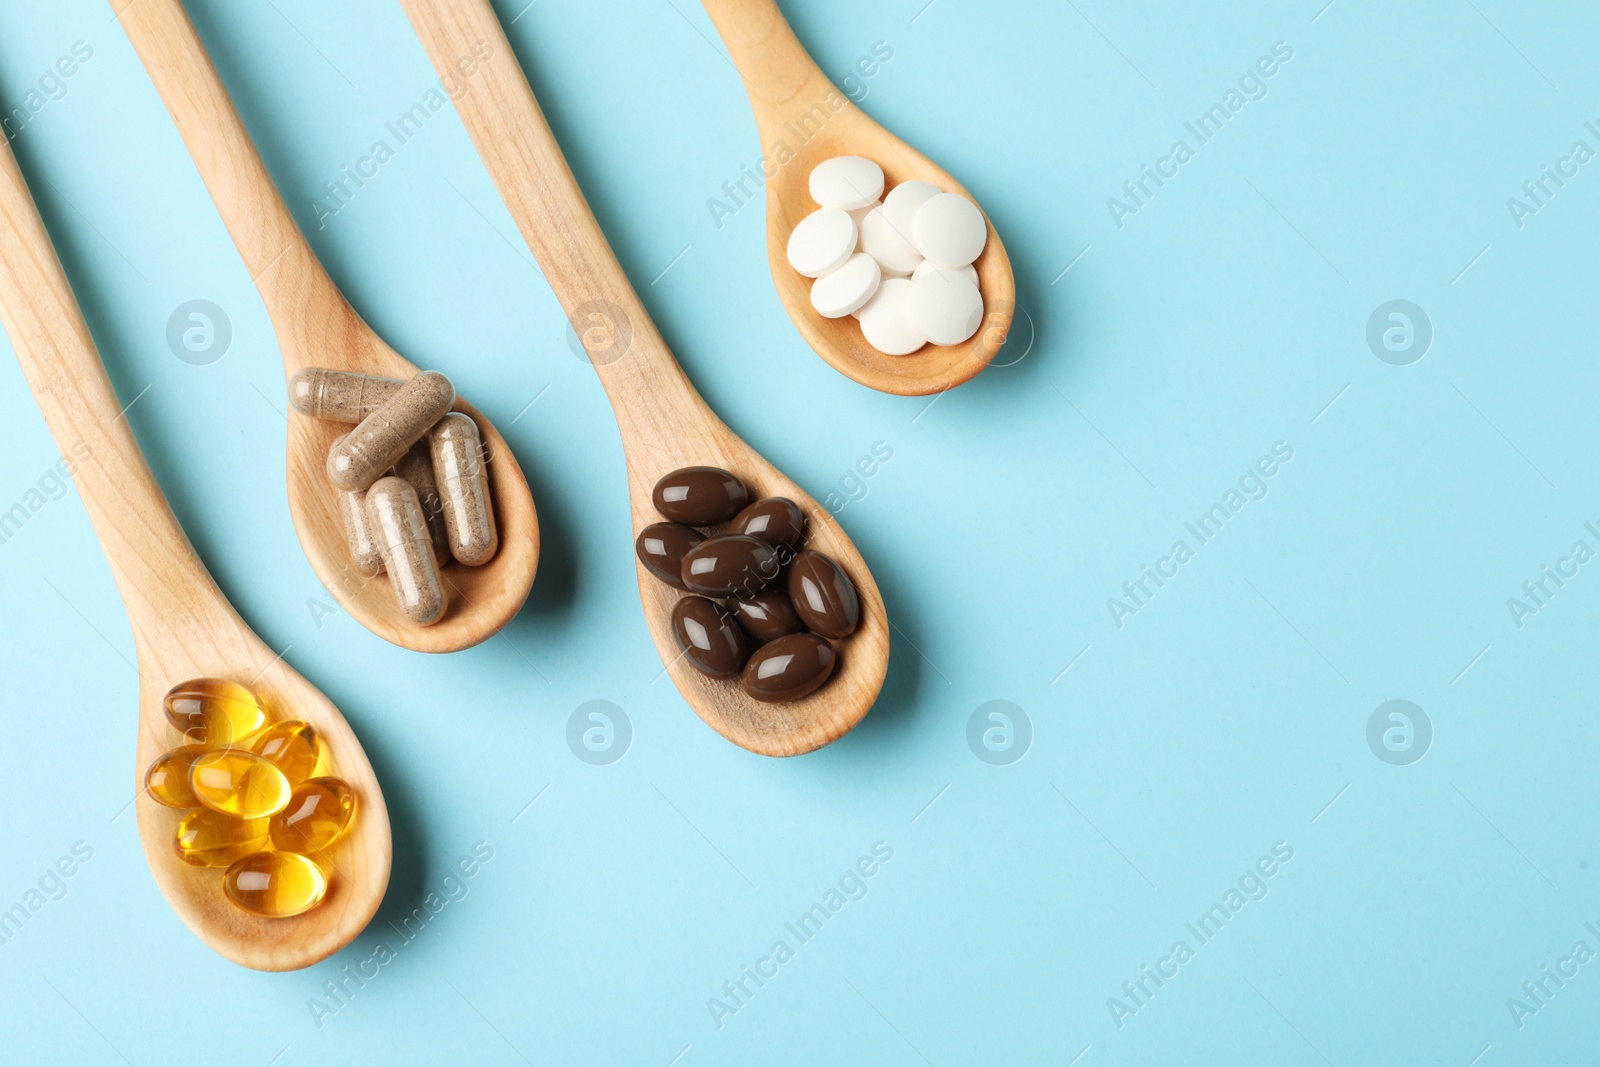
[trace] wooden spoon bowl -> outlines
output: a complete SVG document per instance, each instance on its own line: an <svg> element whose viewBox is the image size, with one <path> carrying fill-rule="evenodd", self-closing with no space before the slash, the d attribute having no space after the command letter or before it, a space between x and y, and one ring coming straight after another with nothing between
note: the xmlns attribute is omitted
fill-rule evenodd
<svg viewBox="0 0 1600 1067"><path fill-rule="evenodd" d="M984 321L970 340L954 346L928 345L907 356L887 356L869 345L854 317L825 318L810 304L811 281L789 265L786 249L789 237L798 223L818 207L809 192L809 174L817 164L840 155L859 155L882 166L886 192L905 180L919 179L983 205L945 171L862 112L831 83L799 42L773 0L701 0L720 33L745 84L769 169L777 171L766 179L768 259L779 298L805 341L836 370L871 388L898 395L925 395L945 391L971 379L990 363L1005 341L1015 310L1015 281L1007 253L991 221L986 246L974 264L985 309Z"/></svg>
<svg viewBox="0 0 1600 1067"><path fill-rule="evenodd" d="M453 409L472 417L482 437L500 541L495 557L479 568L450 563L440 572L449 598L445 615L435 625L419 626L402 613L386 575L365 576L352 563L338 510L338 494L326 476L325 460L335 440L353 428L291 413L288 430L288 497L291 516L306 556L325 587L366 627L392 643L420 652L446 653L469 647L491 637L515 615L526 599L537 566L539 542L537 518L526 481L501 434L475 407L458 397ZM347 358L336 369L396 378L410 378L419 370L391 351L358 361Z"/></svg>
<svg viewBox="0 0 1600 1067"><path fill-rule="evenodd" d="M631 513L635 532L662 519L652 504L653 485L663 476L684 466L703 465L718 466L739 476L755 499L784 496L797 504L809 519L804 547L831 557L848 573L860 597L862 619L856 633L834 644L840 658L834 677L814 693L800 700L775 704L758 703L745 694L738 681L713 678L698 671L683 657L670 623L671 610L683 594L635 563L645 617L657 650L680 693L706 723L739 746L764 755L782 756L807 752L837 739L859 722L873 704L882 685L888 662L889 630L885 606L864 560L831 514L728 429L703 403L681 423L695 431L649 448L627 446Z"/></svg>
<svg viewBox="0 0 1600 1067"><path fill-rule="evenodd" d="M390 827L382 792L359 742L337 708L317 689L270 651L223 602L232 618L216 617L189 629L152 638L151 628L134 623L140 674L140 729L137 747L137 822L146 858L157 884L187 926L214 950L234 962L257 970L282 971L306 967L336 952L356 936L374 916L387 887L391 863ZM174 845L178 823L187 812L157 804L143 789L143 773L154 760L183 742L164 716L163 697L172 684L199 677L219 677L245 684L260 697L275 721L292 718L306 721L322 734L328 753L329 772L349 783L358 798L352 828L316 860L329 878L323 902L299 916L276 919L259 917L234 906L224 895L222 870L192 866L179 859ZM220 630L231 625L233 632L219 640Z"/></svg>
<svg viewBox="0 0 1600 1067"><path fill-rule="evenodd" d="M34 395L63 455L83 459L73 478L101 541L129 615L140 677L136 780L137 823L148 863L159 887L181 919L198 937L226 958L253 969L280 971L310 966L341 948L365 927L384 897L391 866L390 825L381 790L359 742L336 707L256 636L225 599L179 527L136 442L9 145L0 148L0 316ZM183 743L164 715L163 698L172 685L199 677L223 677L254 689L276 719L298 718L322 732L335 773L350 784L357 796L356 822L325 858L330 888L321 904L294 918L266 919L244 912L225 898L222 871L188 865L177 856L174 832L183 813L157 804L143 789L145 770L159 755Z"/></svg>
<svg viewBox="0 0 1600 1067"><path fill-rule="evenodd" d="M457 57L477 54L474 46L486 42L489 54L475 69L473 90L455 105L512 215L595 366L616 415L626 456L634 533L658 519L650 497L657 479L689 465L718 465L741 477L754 497L784 496L798 504L809 517L808 546L831 556L851 578L861 599L862 621L857 631L839 645L839 665L830 681L806 699L786 704L763 704L749 698L735 681L706 678L683 660L670 626L670 611L680 594L637 566L643 610L658 652L682 695L704 721L733 742L762 755L784 756L810 751L841 736L867 713L881 688L889 659L889 625L884 604L866 563L839 525L822 507L724 425L689 383L628 281L572 175L488 0L401 0L437 71L450 72Z"/></svg>
<svg viewBox="0 0 1600 1067"><path fill-rule="evenodd" d="M112 6L168 108L263 299L278 335L286 381L303 368L317 366L391 378L408 378L419 372L365 324L329 277L284 204L180 0L111 0ZM519 611L530 590L540 554L537 513L526 479L501 434L474 406L459 398L454 408L474 418L483 441L500 539L495 557L479 568L448 564L442 573L450 603L442 620L424 627L404 616L385 576L365 577L352 564L337 509L338 497L324 470L332 441L353 428L288 412L287 480L290 514L308 560L326 588L352 616L385 640L416 651L442 653L469 647L491 637Z"/></svg>

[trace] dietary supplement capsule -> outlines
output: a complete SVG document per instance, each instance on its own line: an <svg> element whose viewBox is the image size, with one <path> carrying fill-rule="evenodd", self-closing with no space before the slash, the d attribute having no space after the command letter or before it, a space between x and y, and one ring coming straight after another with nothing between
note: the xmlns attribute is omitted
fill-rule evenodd
<svg viewBox="0 0 1600 1067"><path fill-rule="evenodd" d="M804 628L787 594L776 590L766 590L750 596L730 599L727 605L734 618L758 646L789 634L801 632Z"/></svg>
<svg viewBox="0 0 1600 1067"><path fill-rule="evenodd" d="M831 558L815 551L802 551L795 558L790 568L787 580L788 592L797 614L810 630L826 638L841 639L853 632L858 624L860 615L859 599L851 581Z"/></svg>
<svg viewBox="0 0 1600 1067"><path fill-rule="evenodd" d="M653 489L652 498L656 510L666 519L692 526L707 526L725 522L733 518L749 501L748 491L742 482L730 472L716 467L696 466L676 470L661 478Z"/></svg>
<svg viewBox="0 0 1600 1067"><path fill-rule="evenodd" d="M243 857L266 848L268 840L268 819L242 819L202 808L186 815L179 823L176 835L177 852L183 861L195 866L210 867L227 867Z"/></svg>
<svg viewBox="0 0 1600 1067"><path fill-rule="evenodd" d="M744 668L742 679L745 692L758 701L774 703L801 699L821 687L834 672L838 655L828 642L814 634L800 633L783 637L764 645L753 654Z"/></svg>
<svg viewBox="0 0 1600 1067"><path fill-rule="evenodd" d="M292 793L288 780L275 765L262 757L241 749L226 749L206 753L195 759L191 766L190 783L195 796L206 808L242 819L262 819L282 810Z"/></svg>
<svg viewBox="0 0 1600 1067"><path fill-rule="evenodd" d="M479 430L471 417L459 412L450 412L430 430L428 443L433 467L443 499L443 515L450 555L465 566L479 566L492 558L498 547L498 536L490 496L487 470Z"/></svg>
<svg viewBox="0 0 1600 1067"><path fill-rule="evenodd" d="M352 491L336 490L340 522L346 538L348 554L358 573L365 577L374 577L383 570L382 558L372 534L370 522L365 510L365 492L360 490ZM333 453L343 445L348 435L343 435L335 440L330 449L329 462L333 457Z"/></svg>
<svg viewBox="0 0 1600 1067"><path fill-rule="evenodd" d="M394 474L408 481L416 491L434 549L436 561L442 566L450 560L449 541L440 489L437 482L428 439L424 437L411 447L395 466Z"/></svg>
<svg viewBox="0 0 1600 1067"><path fill-rule="evenodd" d="M320 867L307 857L295 853L263 851L248 855L234 863L225 874L224 889L229 899L242 909L264 917L274 918L298 915L317 905L326 893L327 879Z"/></svg>
<svg viewBox="0 0 1600 1067"><path fill-rule="evenodd" d="M345 533L350 558L358 573L365 577L374 577L383 570L382 557L373 538L369 520L365 508L365 491L337 491L341 525Z"/></svg>
<svg viewBox="0 0 1600 1067"><path fill-rule="evenodd" d="M409 619L422 625L430 625L442 617L446 607L446 598L438 565L417 494L411 485L402 478L391 476L380 479L367 492L367 509L397 602Z"/></svg>
<svg viewBox="0 0 1600 1067"><path fill-rule="evenodd" d="M303 369L292 378L289 385L290 404L301 414L320 419L351 424L357 424L389 401L404 384L402 380L313 367Z"/></svg>
<svg viewBox="0 0 1600 1067"><path fill-rule="evenodd" d="M186 743L214 748L230 745L259 730L266 720L265 710L256 694L243 685L223 679L203 678L181 683L170 690L164 698L164 710L169 723L184 735Z"/></svg>
<svg viewBox="0 0 1600 1067"><path fill-rule="evenodd" d="M673 522L660 522L648 525L640 533L636 541L636 553L643 566L655 577L677 588L686 590L681 574L683 558L688 551L705 540L705 536L692 527Z"/></svg>
<svg viewBox="0 0 1600 1067"><path fill-rule="evenodd" d="M456 398L449 378L435 371L423 371L405 383L388 402L365 417L328 456L327 475L336 488L348 491L368 488L402 457L450 408Z"/></svg>
<svg viewBox="0 0 1600 1067"><path fill-rule="evenodd" d="M192 808L200 805L190 786L190 768L193 761L208 750L204 746L185 745L166 753L155 760L148 768L145 779L145 788L149 795L160 804L176 808Z"/></svg>
<svg viewBox="0 0 1600 1067"><path fill-rule="evenodd" d="M764 541L747 535L727 534L709 539L693 547L685 554L681 570L682 581L690 591L708 596L744 596L759 591L772 583L778 577L780 566L776 549Z"/></svg>
<svg viewBox="0 0 1600 1067"><path fill-rule="evenodd" d="M797 504L785 498L773 497L759 500L740 511L729 526L729 532L750 535L761 539L776 547L789 550L784 556L790 556L805 537L806 517Z"/></svg>
<svg viewBox="0 0 1600 1067"><path fill-rule="evenodd" d="M250 751L276 766L291 786L295 787L316 775L322 762L324 748L320 734L308 723L298 720L284 720L270 726L251 739Z"/></svg>
<svg viewBox="0 0 1600 1067"><path fill-rule="evenodd" d="M268 830L273 847L286 852L313 853L327 848L344 833L354 816L356 805L355 793L347 783L336 777L329 776L308 780L296 788L287 806L270 818Z"/></svg>
<svg viewBox="0 0 1600 1067"><path fill-rule="evenodd" d="M686 596L677 600L671 614L672 629L685 658L701 672L713 677L732 677L739 673L748 658L750 649L749 640L732 617L718 604L704 597Z"/></svg>

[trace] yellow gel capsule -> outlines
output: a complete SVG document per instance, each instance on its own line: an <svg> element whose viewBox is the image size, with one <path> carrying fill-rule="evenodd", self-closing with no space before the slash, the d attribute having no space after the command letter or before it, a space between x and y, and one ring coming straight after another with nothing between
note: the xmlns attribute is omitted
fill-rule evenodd
<svg viewBox="0 0 1600 1067"><path fill-rule="evenodd" d="M196 758L191 766L190 783L196 799L204 806L227 815L245 819L265 818L283 809L292 792L284 773L266 759L241 749L224 749L206 753Z"/></svg>
<svg viewBox="0 0 1600 1067"><path fill-rule="evenodd" d="M214 748L231 745L260 729L266 723L266 713L258 697L245 686L223 679L203 678L185 682L173 687L164 698L165 713L170 724L184 735L186 743L204 745Z"/></svg>
<svg viewBox="0 0 1600 1067"><path fill-rule="evenodd" d="M323 746L320 734L309 724L299 720L286 720L272 725L251 739L250 751L272 763L283 773L292 787L316 775L322 758Z"/></svg>
<svg viewBox="0 0 1600 1067"><path fill-rule="evenodd" d="M145 788L150 797L162 805L178 808L195 808L201 803L195 796L190 785L190 770L192 762L206 751L202 746L185 745L166 753L152 762L145 775Z"/></svg>
<svg viewBox="0 0 1600 1067"><path fill-rule="evenodd" d="M227 867L243 857L266 847L269 831L266 819L243 820L202 808L185 816L178 825L176 840L178 855L188 864L205 867Z"/></svg>
<svg viewBox="0 0 1600 1067"><path fill-rule="evenodd" d="M340 778L330 776L309 780L297 787L286 807L270 819L269 830L273 846L286 852L309 853L318 852L330 846L348 827L353 818L356 806L356 797L350 786Z"/></svg>
<svg viewBox="0 0 1600 1067"><path fill-rule="evenodd" d="M327 888L327 878L315 862L300 854L281 852L256 852L237 861L228 870L224 879L224 889L230 900L240 908L263 917L288 917L300 914L315 906L322 900Z"/></svg>

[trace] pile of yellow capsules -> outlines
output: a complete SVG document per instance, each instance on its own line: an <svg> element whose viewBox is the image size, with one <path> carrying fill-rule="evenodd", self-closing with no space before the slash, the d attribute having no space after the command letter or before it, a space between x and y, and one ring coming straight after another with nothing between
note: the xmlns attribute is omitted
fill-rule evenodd
<svg viewBox="0 0 1600 1067"><path fill-rule="evenodd" d="M322 773L326 769L323 739L309 723L291 718L272 722L261 699L248 687L223 679L205 678L177 684L164 698L164 711L171 726L182 734L185 743L155 759L144 776L148 795L163 806L189 810L178 824L175 845L180 859L195 866L227 869L222 883L227 898L244 911L271 918L298 915L320 904L329 886L325 851L348 829L355 815L356 794L344 780Z"/></svg>

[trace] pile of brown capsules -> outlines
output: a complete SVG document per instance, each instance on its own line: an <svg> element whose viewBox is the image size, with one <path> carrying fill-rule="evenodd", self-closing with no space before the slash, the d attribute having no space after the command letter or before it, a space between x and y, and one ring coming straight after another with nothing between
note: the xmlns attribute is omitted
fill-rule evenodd
<svg viewBox="0 0 1600 1067"><path fill-rule="evenodd" d="M833 643L855 632L861 615L857 590L841 568L826 554L803 549L807 518L794 502L777 496L750 502L748 489L736 475L716 467L689 467L670 472L654 486L653 505L666 521L648 524L638 535L635 548L640 562L653 576L685 593L672 608L671 626L684 658L706 676L741 679L745 693L759 701L773 703L802 699L823 686L835 671L839 655Z"/></svg>
<svg viewBox="0 0 1600 1067"><path fill-rule="evenodd" d="M311 367L296 373L289 386L291 405L302 415L355 426L335 442L327 458L327 476L339 493L339 510L353 564L363 576L372 577L386 570L397 602L408 618L421 625L432 625L444 615L448 598L440 569L452 560L466 566L480 566L495 556L498 540L481 437L471 416L451 410L456 398L452 384L444 374L426 370L405 381Z"/></svg>

